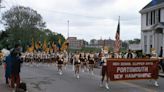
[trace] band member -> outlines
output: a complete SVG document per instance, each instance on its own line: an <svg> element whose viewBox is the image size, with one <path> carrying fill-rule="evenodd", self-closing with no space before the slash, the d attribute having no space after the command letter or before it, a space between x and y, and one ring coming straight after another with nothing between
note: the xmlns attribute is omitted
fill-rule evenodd
<svg viewBox="0 0 164 92"><path fill-rule="evenodd" d="M158 59L159 58L156 52L156 50L153 50L151 53L151 57L149 58L154 59ZM159 85L157 80L154 80L154 85L158 87Z"/></svg>
<svg viewBox="0 0 164 92"><path fill-rule="evenodd" d="M84 72L84 68L86 68L86 59L84 55L84 53L80 53L79 58L80 59L82 72Z"/></svg>
<svg viewBox="0 0 164 92"><path fill-rule="evenodd" d="M126 58L131 59L133 58L133 55L131 50L128 50L127 55L126 53Z"/></svg>
<svg viewBox="0 0 164 92"><path fill-rule="evenodd" d="M80 65L79 54L77 52L74 56L74 60L75 70L75 74L78 79L80 78L79 75L80 69Z"/></svg>
<svg viewBox="0 0 164 92"><path fill-rule="evenodd" d="M58 69L59 74L62 75L62 71L63 59L62 55L61 54L57 56Z"/></svg>
<svg viewBox="0 0 164 92"><path fill-rule="evenodd" d="M89 64L88 62L89 66L89 70L93 76L94 62L95 64L94 59L94 55L93 54L89 54L88 56L88 60Z"/></svg>
<svg viewBox="0 0 164 92"><path fill-rule="evenodd" d="M65 70L68 62L68 54L65 50L63 53L64 62L63 63Z"/></svg>
<svg viewBox="0 0 164 92"><path fill-rule="evenodd" d="M100 87L104 86L103 85L104 80L106 77L106 81L105 85L106 89L109 89L108 82L108 76L107 65L107 61L105 57L104 56L103 54L101 58L100 56L101 60L101 62L100 60L102 68L101 73L102 78L101 79Z"/></svg>

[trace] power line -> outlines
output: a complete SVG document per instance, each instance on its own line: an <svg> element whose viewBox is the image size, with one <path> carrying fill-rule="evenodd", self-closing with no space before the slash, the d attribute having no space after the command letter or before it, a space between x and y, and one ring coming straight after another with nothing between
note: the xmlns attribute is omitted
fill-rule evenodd
<svg viewBox="0 0 164 92"><path fill-rule="evenodd" d="M83 17L95 19L110 19L110 18L98 16L91 16L87 15L79 14L72 13L63 11L51 10L46 9L36 8L42 11L48 12L47 11L51 13L62 14L73 16Z"/></svg>

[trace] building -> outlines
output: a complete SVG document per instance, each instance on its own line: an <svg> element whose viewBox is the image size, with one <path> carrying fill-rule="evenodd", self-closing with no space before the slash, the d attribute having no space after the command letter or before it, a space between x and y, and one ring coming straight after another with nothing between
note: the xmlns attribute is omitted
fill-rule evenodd
<svg viewBox="0 0 164 92"><path fill-rule="evenodd" d="M92 47L101 48L105 46L106 47L108 47L113 48L114 46L114 40L110 39L106 39L102 40L103 39L95 40L97 39L93 39L91 40L90 41L90 47Z"/></svg>
<svg viewBox="0 0 164 92"><path fill-rule="evenodd" d="M132 50L136 51L137 50L141 50L142 48L141 49L141 44L140 43L138 44L133 43L135 44L129 44L129 49Z"/></svg>
<svg viewBox="0 0 164 92"><path fill-rule="evenodd" d="M87 45L86 41L85 41L81 39L77 39L77 37L69 37L68 40L69 44L69 48L72 49L80 49L84 47L85 47L86 43Z"/></svg>
<svg viewBox="0 0 164 92"><path fill-rule="evenodd" d="M151 48L155 48L158 54L159 54L160 50L161 45L162 46L164 47L164 0L153 0L149 3L140 11L141 15L141 41L143 53L148 54L150 54L151 50Z"/></svg>

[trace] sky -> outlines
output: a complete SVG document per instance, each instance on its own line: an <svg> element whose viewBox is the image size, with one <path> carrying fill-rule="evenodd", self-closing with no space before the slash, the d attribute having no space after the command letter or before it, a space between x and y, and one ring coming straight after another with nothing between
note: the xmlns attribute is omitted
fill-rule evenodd
<svg viewBox="0 0 164 92"><path fill-rule="evenodd" d="M42 15L43 19L46 23L47 28L55 32L57 32L63 34L67 39L68 35L68 19L69 21L69 37L76 37L79 39L83 39L88 41L92 39L107 39L112 38L110 39L115 39L116 29L117 31L118 19L120 15L120 36L121 40L130 40L136 38L140 38L141 36L141 29L140 22L141 20L139 11L147 4L152 0L2 0L2 6L6 7L1 9L1 14L5 11L10 9L11 7L19 5L29 7L37 11L38 11L38 13Z"/></svg>

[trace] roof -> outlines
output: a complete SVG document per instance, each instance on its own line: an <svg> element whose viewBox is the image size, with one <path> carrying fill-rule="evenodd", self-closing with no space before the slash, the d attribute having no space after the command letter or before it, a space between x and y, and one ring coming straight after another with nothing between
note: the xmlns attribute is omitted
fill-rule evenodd
<svg viewBox="0 0 164 92"><path fill-rule="evenodd" d="M160 22L151 27L151 29L164 28L164 22Z"/></svg>
<svg viewBox="0 0 164 92"><path fill-rule="evenodd" d="M146 5L143 9L149 8L156 5L163 3L164 3L164 0L152 0L151 2Z"/></svg>

